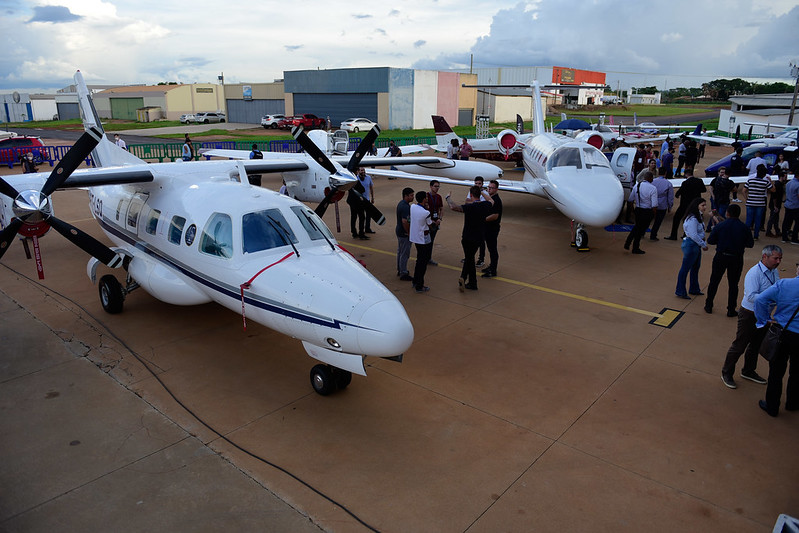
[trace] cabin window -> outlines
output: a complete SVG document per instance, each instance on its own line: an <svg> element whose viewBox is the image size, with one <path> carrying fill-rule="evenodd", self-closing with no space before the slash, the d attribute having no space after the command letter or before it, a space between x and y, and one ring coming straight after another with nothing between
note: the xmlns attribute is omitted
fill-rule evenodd
<svg viewBox="0 0 799 533"><path fill-rule="evenodd" d="M297 238L279 209L269 209L250 213L243 215L242 224L243 253L251 253L289 245L298 242Z"/></svg>
<svg viewBox="0 0 799 533"><path fill-rule="evenodd" d="M159 219L161 214L159 210L153 209L150 212L145 229L146 233L153 235L155 235L157 228Z"/></svg>
<svg viewBox="0 0 799 533"><path fill-rule="evenodd" d="M182 233L185 225L186 219L180 216L176 215L172 217L168 233L168 238L169 242L180 245Z"/></svg>
<svg viewBox="0 0 799 533"><path fill-rule="evenodd" d="M229 215L221 213L214 213L211 217L203 230L200 240L199 247L201 252L211 255L227 258L231 258L233 254L233 248L232 223Z"/></svg>
<svg viewBox="0 0 799 533"><path fill-rule="evenodd" d="M137 221L141 208L143 204L140 202L132 202L128 209L127 220L127 225L129 229L135 229L137 226Z"/></svg>
<svg viewBox="0 0 799 533"><path fill-rule="evenodd" d="M116 220L119 221L122 208L124 199L120 199L117 206L116 213Z"/></svg>
<svg viewBox="0 0 799 533"><path fill-rule="evenodd" d="M548 170L550 170L555 167L574 167L578 169L582 168L579 150L578 148L570 147L565 147L557 150L554 153L549 159L547 166Z"/></svg>
<svg viewBox="0 0 799 533"><path fill-rule="evenodd" d="M329 240L333 241L333 236L327 227L318 216L315 212L304 206L294 206L290 208L295 214L312 240L317 240L326 238Z"/></svg>
<svg viewBox="0 0 799 533"><path fill-rule="evenodd" d="M583 158L586 168L589 169L596 167L603 167L610 168L609 162L606 156L599 150L591 148L583 148Z"/></svg>

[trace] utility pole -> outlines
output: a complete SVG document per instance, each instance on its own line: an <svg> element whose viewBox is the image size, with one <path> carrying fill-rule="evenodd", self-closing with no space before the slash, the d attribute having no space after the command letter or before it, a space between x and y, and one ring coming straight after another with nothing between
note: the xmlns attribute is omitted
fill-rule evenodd
<svg viewBox="0 0 799 533"><path fill-rule="evenodd" d="M791 75L795 80L795 87L791 107L788 121L788 125L793 125L793 120L795 108L796 107L797 95L799 92L799 65L794 63L790 63L791 69Z"/></svg>

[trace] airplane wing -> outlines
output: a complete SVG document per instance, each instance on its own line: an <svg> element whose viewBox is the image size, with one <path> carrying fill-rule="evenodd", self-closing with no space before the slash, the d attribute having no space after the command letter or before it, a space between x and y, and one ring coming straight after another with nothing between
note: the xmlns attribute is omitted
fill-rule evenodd
<svg viewBox="0 0 799 533"><path fill-rule="evenodd" d="M88 168L75 170L66 180L63 184L61 188L70 188L87 187L133 183L141 183L152 182L154 178L153 174L148 165L136 165L138 166L116 167Z"/></svg>
<svg viewBox="0 0 799 533"><path fill-rule="evenodd" d="M202 151L201 155L207 156L224 157L241 160L248 172L257 173L274 173L305 170L309 168L307 163L296 157L295 154L290 154L275 152L263 152L264 159L249 159L249 151L243 150L210 149Z"/></svg>
<svg viewBox="0 0 799 533"><path fill-rule="evenodd" d="M397 166L415 164L419 165L426 164L436 164L441 162L441 158L434 156L386 157L372 156L365 156L361 161L361 166ZM333 156L330 158L345 166L351 157L348 154L347 156Z"/></svg>
<svg viewBox="0 0 799 533"><path fill-rule="evenodd" d="M368 172L373 176L408 179L422 181L429 183L432 177L428 176L410 173L398 170L375 169ZM516 180L512 180L498 179L500 191L517 192L531 194L535 194L533 184ZM462 180L440 177L434 178L442 184L470 187L474 185L474 181L468 180Z"/></svg>
<svg viewBox="0 0 799 533"><path fill-rule="evenodd" d="M737 139L725 137L718 137L705 135L701 135L689 134L688 137L695 140L703 140L714 143L727 145L731 145L735 143Z"/></svg>

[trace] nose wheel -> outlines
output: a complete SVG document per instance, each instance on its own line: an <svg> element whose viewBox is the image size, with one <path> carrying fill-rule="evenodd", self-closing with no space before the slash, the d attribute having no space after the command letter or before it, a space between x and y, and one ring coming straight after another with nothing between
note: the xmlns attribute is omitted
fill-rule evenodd
<svg viewBox="0 0 799 533"><path fill-rule="evenodd" d="M352 377L351 372L328 365L318 364L311 369L310 376L311 385L315 391L322 396L326 396L338 390L343 390L350 384Z"/></svg>
<svg viewBox="0 0 799 533"><path fill-rule="evenodd" d="M579 252L585 252L590 251L588 244L588 235L587 231L582 223L576 223L572 220L572 239L571 246L575 248Z"/></svg>

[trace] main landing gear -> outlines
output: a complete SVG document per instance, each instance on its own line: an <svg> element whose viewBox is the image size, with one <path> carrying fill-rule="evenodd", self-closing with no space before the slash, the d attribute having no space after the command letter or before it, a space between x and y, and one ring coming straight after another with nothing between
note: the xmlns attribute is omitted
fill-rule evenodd
<svg viewBox="0 0 799 533"><path fill-rule="evenodd" d="M317 364L311 370L310 375L310 379L312 386L317 393L323 396L326 396L338 390L343 390L350 384L352 377L351 372L331 366L332 365Z"/></svg>
<svg viewBox="0 0 799 533"><path fill-rule="evenodd" d="M585 252L590 251L588 244L588 234L584 224L576 222L572 219L571 228L572 239L571 246L575 248L579 252Z"/></svg>
<svg viewBox="0 0 799 533"><path fill-rule="evenodd" d="M111 314L117 314L122 312L124 300L127 294L140 286L128 276L126 282L126 287L122 286L115 276L108 274L101 277L98 284L100 301L102 306L105 311Z"/></svg>

